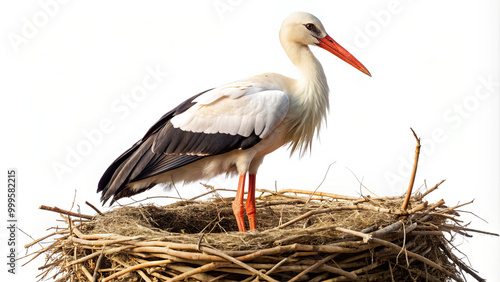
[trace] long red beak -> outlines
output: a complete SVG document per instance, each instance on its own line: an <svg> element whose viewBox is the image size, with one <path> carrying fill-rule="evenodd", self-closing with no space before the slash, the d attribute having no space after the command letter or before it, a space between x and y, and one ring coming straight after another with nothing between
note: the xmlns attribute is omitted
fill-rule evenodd
<svg viewBox="0 0 500 282"><path fill-rule="evenodd" d="M330 52L351 65L362 72L370 76L371 76L370 72L364 66L361 62L360 62L351 54L335 41L328 35L323 38L317 38L319 42L318 46Z"/></svg>

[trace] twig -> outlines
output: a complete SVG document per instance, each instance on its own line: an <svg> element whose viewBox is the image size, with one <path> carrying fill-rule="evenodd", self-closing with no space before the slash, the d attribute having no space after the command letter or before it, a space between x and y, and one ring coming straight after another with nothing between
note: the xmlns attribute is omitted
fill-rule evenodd
<svg viewBox="0 0 500 282"><path fill-rule="evenodd" d="M117 202L119 201L114 202L117 204L121 207L123 207L133 205L147 200L154 199L167 199L184 200L182 199L177 197L169 196L150 196L152 197L147 197L143 199L138 200L134 200L131 196L130 198L132 201L132 202L124 204L121 204ZM115 206L114 204L113 206Z"/></svg>
<svg viewBox="0 0 500 282"><path fill-rule="evenodd" d="M400 219L399 221L393 223L379 230L377 230L371 233L371 236L381 238L379 237L384 237L388 234L394 232L398 230L402 227L403 223Z"/></svg>
<svg viewBox="0 0 500 282"><path fill-rule="evenodd" d="M103 215L104 215L102 212L93 205L87 201L84 202L98 213L98 214Z"/></svg>
<svg viewBox="0 0 500 282"><path fill-rule="evenodd" d="M162 280L166 281L170 279L170 278L167 277L156 272L152 272L150 273L152 277L153 276L160 279L163 279L158 281L164 281Z"/></svg>
<svg viewBox="0 0 500 282"><path fill-rule="evenodd" d="M482 281L480 282L487 281L481 277L472 269L464 263L458 258L456 257L446 244L441 244L441 247L450 259L454 262L462 269L469 274L474 277L477 281Z"/></svg>
<svg viewBox="0 0 500 282"><path fill-rule="evenodd" d="M417 145L415 151L415 158L411 177L408 189L403 203L401 207L402 210L406 210L408 206L411 195L416 175L420 151L420 139L412 128L410 128L417 142Z"/></svg>
<svg viewBox="0 0 500 282"><path fill-rule="evenodd" d="M204 246L200 246L200 249L204 252L206 252L210 254L219 256L242 267L246 269L252 273L267 281L274 282L278 282L278 281L265 274L258 271L245 263L225 254L221 251Z"/></svg>
<svg viewBox="0 0 500 282"><path fill-rule="evenodd" d="M81 213L76 213L58 208L59 207L50 207L42 205L39 208L39 209L46 210L59 213L62 214L84 218L89 219L93 219L94 217L89 215L79 214Z"/></svg>
<svg viewBox="0 0 500 282"><path fill-rule="evenodd" d="M111 240L96 240L92 241L74 237L71 237L71 240L76 243L84 245L100 246L104 246L128 241L136 240L142 238L139 236L135 236L133 237L125 237L117 239Z"/></svg>
<svg viewBox="0 0 500 282"><path fill-rule="evenodd" d="M174 277L170 280L171 282L184 280L189 277L195 275L193 274L197 274L214 270L220 267L222 265L219 263L212 262L201 266L197 268L192 269L188 271L186 271L181 274ZM225 263L224 265L226 266L229 264Z"/></svg>
<svg viewBox="0 0 500 282"><path fill-rule="evenodd" d="M379 196L373 192L364 185L362 181L360 181L356 174L350 169L347 167L346 167L356 179L360 185L361 187L365 188L368 192L372 194L376 197L378 198Z"/></svg>
<svg viewBox="0 0 500 282"><path fill-rule="evenodd" d="M208 272L209 270L204 269L203 266L199 268L195 268L184 265L181 265L173 264L168 266L169 268L182 273L181 275L185 273L190 272L189 276L194 278L200 281L217 281L219 280L214 280L215 277L204 272ZM224 263L224 265L230 265L230 263L228 262L218 262L213 264L217 265L218 267L222 267ZM172 274L175 278L177 278L177 274L172 273ZM170 278L165 281L171 281ZM191 279L186 279L189 280Z"/></svg>
<svg viewBox="0 0 500 282"><path fill-rule="evenodd" d="M173 177L171 174L171 185L175 190L181 200L184 200L181 196L176 186L174 180L173 182Z"/></svg>
<svg viewBox="0 0 500 282"><path fill-rule="evenodd" d="M328 256L317 262L301 272L290 280L288 281L291 282L296 281L301 277L323 265L325 263L329 261L339 254L332 254ZM346 271L344 276L345 276L350 279L355 280L357 279L357 276L354 274L347 272Z"/></svg>
<svg viewBox="0 0 500 282"><path fill-rule="evenodd" d="M75 203L77 191L75 188L74 195L74 196L71 207L70 208L70 212L73 208Z"/></svg>
<svg viewBox="0 0 500 282"><path fill-rule="evenodd" d="M29 246L31 246L33 244L37 243L41 240L38 240L38 241L34 239L31 235L27 234L25 231L18 227L15 228L20 231L28 237L32 239L33 240L35 241ZM40 243L39 245L42 247L42 246Z"/></svg>
<svg viewBox="0 0 500 282"><path fill-rule="evenodd" d="M329 265L323 265L319 268L323 271L327 271L335 274L342 275L342 276L347 278L350 280L357 280L358 278L358 276L354 273L345 271L339 268L334 267Z"/></svg>
<svg viewBox="0 0 500 282"><path fill-rule="evenodd" d="M60 243L59 240L67 239L66 238L70 236L68 235L67 235L58 239L47 247L32 253L25 256L26 257L18 258L21 259L27 257L31 255L35 254L32 258L22 265L23 266L27 264L32 261L40 255L48 250L52 249L56 245Z"/></svg>
<svg viewBox="0 0 500 282"><path fill-rule="evenodd" d="M173 262L170 260L163 260L159 261L156 261L145 263L140 264L132 266L120 271L113 274L101 280L103 282L105 282L118 277L126 273L139 269L147 267L160 265L167 264Z"/></svg>
<svg viewBox="0 0 500 282"><path fill-rule="evenodd" d="M209 189L209 193L213 193L217 199L219 199L226 204L227 203L225 199L218 193L212 185L210 185L203 183L200 182L200 184L206 188L208 191ZM201 197L200 195L199 197Z"/></svg>
<svg viewBox="0 0 500 282"><path fill-rule="evenodd" d="M427 202L423 202L423 203L417 205L413 208L410 210L408 210L408 214L410 215L422 210L425 210L423 209L427 208L428 204Z"/></svg>
<svg viewBox="0 0 500 282"><path fill-rule="evenodd" d="M370 270L382 265L382 262L375 262L371 264L370 264L351 272L351 273L356 274L362 274L367 272ZM346 281L345 277L335 277L337 278L332 278L327 280L323 280L323 282L331 282L342 281ZM359 278L361 281L367 280L368 281L369 280L368 277L371 279L375 278L372 276L374 275L369 276L367 275L364 280L363 280L363 276L358 276L358 280Z"/></svg>
<svg viewBox="0 0 500 282"><path fill-rule="evenodd" d="M33 245L50 237L56 235L64 234L69 233L69 231L68 229L64 229L64 230L54 232L38 239L37 239L30 243L25 245L24 247L27 248L31 247Z"/></svg>
<svg viewBox="0 0 500 282"><path fill-rule="evenodd" d="M414 198L419 201L420 200L430 193L437 189L444 181L445 183L445 180L442 180L442 181L438 183L430 189L425 192L422 194L416 197Z"/></svg>
<svg viewBox="0 0 500 282"><path fill-rule="evenodd" d="M141 277L142 278L147 282L154 282L141 270L137 270L137 272Z"/></svg>
<svg viewBox="0 0 500 282"><path fill-rule="evenodd" d="M84 265L80 265L79 267L80 267L85 276L88 280L88 281L93 282L93 277Z"/></svg>
<svg viewBox="0 0 500 282"><path fill-rule="evenodd" d="M88 255L77 260L75 260L60 268L67 268L75 264L78 264L84 262L97 256L101 254L97 252L95 252L93 253ZM112 249L105 250L103 253L106 255L112 253L118 253L124 250L129 249L134 246L126 246L117 247Z"/></svg>
<svg viewBox="0 0 500 282"><path fill-rule="evenodd" d="M451 225L443 224L442 227L448 228L456 231L457 229L460 230L472 232L488 235L495 236L499 237L499 234L490 232L482 231L480 230L463 227L459 227Z"/></svg>
<svg viewBox="0 0 500 282"><path fill-rule="evenodd" d="M298 253L295 253L290 256L286 257L276 264L270 269L265 273L268 275L269 275L275 271L276 269L285 263L290 259L296 257Z"/></svg>
<svg viewBox="0 0 500 282"><path fill-rule="evenodd" d="M318 189L319 189L325 180L332 165L333 165L337 162L336 161L332 163L328 166L328 167L322 180L320 183L313 192L310 196L306 202L306 204L309 203L309 202Z"/></svg>
<svg viewBox="0 0 500 282"><path fill-rule="evenodd" d="M136 247L132 249L131 248L130 252L137 253L147 253L145 252L154 253L166 254L180 258L189 260L204 261L210 262L219 261L225 261L219 256L215 256L204 254L190 252L186 252L174 250L167 247Z"/></svg>
<svg viewBox="0 0 500 282"><path fill-rule="evenodd" d="M92 280L93 282L97 282L98 278L98 271L101 265L103 257L104 257L104 249L107 247L105 246L104 245L101 251L98 259L97 260L94 271L92 278Z"/></svg>
<svg viewBox="0 0 500 282"><path fill-rule="evenodd" d="M441 282L441 280L437 278L426 272L413 268L405 267L401 265L395 265L397 266L404 269L409 272L412 273L412 272L417 274L418 275L423 279L425 279L425 281L436 282ZM416 279L413 278L414 282Z"/></svg>
<svg viewBox="0 0 500 282"><path fill-rule="evenodd" d="M338 227L334 229L338 231L339 231L353 235L358 236L356 237L361 237L365 243L367 243L372 239L372 235L371 234L367 234L360 232L352 230L351 230L344 228Z"/></svg>
<svg viewBox="0 0 500 282"><path fill-rule="evenodd" d="M138 269L136 271L143 280L147 282L152 282L152 281L142 270ZM131 265L124 262L117 258L113 258L111 259L117 262L127 268L131 266ZM145 263L150 262L148 261L144 261ZM137 263L137 260L133 260L136 261Z"/></svg>
<svg viewBox="0 0 500 282"><path fill-rule="evenodd" d="M474 200L471 200L471 201L461 204L460 204L456 206L445 209L438 211L441 213L447 213L463 206L470 204L474 202Z"/></svg>
<svg viewBox="0 0 500 282"><path fill-rule="evenodd" d="M292 189L282 189L277 192L277 194L292 193L297 193L309 195L314 196L328 197L333 199L350 200L358 200L359 198L360 197L346 196L330 193L304 190Z"/></svg>

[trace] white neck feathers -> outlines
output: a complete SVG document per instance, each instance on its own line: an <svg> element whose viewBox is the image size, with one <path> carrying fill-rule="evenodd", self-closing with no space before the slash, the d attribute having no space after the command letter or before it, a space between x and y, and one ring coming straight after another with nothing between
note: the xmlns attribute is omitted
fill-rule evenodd
<svg viewBox="0 0 500 282"><path fill-rule="evenodd" d="M329 107L329 99L328 95L329 91L325 75L322 67L318 60L313 55L308 46L296 43L284 42L283 46L288 56L301 73L301 77L296 82L292 96L290 108L293 110L290 113L288 138L291 142L291 154L299 148L301 156L311 147L314 136L318 134L324 119L326 123L326 117Z"/></svg>

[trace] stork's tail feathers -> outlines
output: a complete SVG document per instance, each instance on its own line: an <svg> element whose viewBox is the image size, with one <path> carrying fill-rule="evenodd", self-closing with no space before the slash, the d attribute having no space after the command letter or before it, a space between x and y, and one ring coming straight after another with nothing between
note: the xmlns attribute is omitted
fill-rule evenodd
<svg viewBox="0 0 500 282"><path fill-rule="evenodd" d="M101 178L98 184L97 192L102 192L101 199L104 205L111 198L110 206L117 200L124 197L131 196L152 187L146 187L138 191L134 191L127 189L126 185L130 182L133 171L137 169L141 162L148 153L143 151L146 149L142 141L139 141L110 165Z"/></svg>

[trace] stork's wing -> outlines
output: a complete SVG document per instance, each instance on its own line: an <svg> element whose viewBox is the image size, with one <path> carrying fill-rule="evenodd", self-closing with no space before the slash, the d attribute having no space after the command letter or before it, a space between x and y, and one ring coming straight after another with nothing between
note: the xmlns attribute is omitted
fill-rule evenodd
<svg viewBox="0 0 500 282"><path fill-rule="evenodd" d="M254 133L262 139L266 137L284 118L288 110L289 104L287 95L282 90L270 90L252 85L247 85L239 83L228 85L220 89L216 89L208 92L194 99L195 104L183 113L172 118L171 122L174 127L186 131L209 134L215 134L219 133L228 134L233 136L237 135L247 137Z"/></svg>
<svg viewBox="0 0 500 282"><path fill-rule="evenodd" d="M279 125L287 114L289 103L287 95L281 90L269 90L250 83L234 83L204 92L190 98L171 111L166 114L154 125L148 131L144 137L112 163L100 180L97 192L103 191L101 200L105 202L112 196L112 202L119 198L139 193L155 185L136 191L126 191L127 184L184 166L205 157L216 155L239 149L247 149L253 146L268 136L270 132Z"/></svg>

